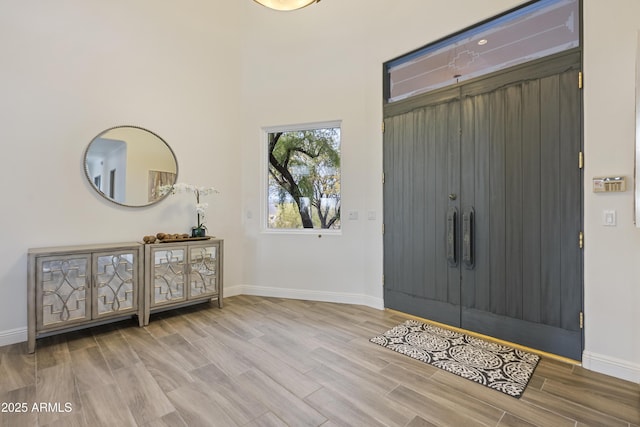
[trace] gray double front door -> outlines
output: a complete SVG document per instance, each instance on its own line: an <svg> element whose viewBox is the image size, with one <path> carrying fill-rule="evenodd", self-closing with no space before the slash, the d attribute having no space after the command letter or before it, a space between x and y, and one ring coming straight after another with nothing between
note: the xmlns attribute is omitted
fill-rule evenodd
<svg viewBox="0 0 640 427"><path fill-rule="evenodd" d="M580 54L572 53L456 87L442 90L385 107L384 158L384 298L386 307L578 360L582 351L582 171L579 164L582 125L581 96L578 80Z"/></svg>

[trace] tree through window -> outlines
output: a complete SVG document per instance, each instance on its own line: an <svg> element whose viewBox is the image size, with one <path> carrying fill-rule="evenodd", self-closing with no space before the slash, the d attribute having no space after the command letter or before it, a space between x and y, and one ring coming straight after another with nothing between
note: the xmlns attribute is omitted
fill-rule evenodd
<svg viewBox="0 0 640 427"><path fill-rule="evenodd" d="M272 229L340 229L341 196L340 191L340 142L341 130L338 124L333 123L327 126L317 127L310 126L297 130L277 130L268 132L268 213L267 228Z"/></svg>

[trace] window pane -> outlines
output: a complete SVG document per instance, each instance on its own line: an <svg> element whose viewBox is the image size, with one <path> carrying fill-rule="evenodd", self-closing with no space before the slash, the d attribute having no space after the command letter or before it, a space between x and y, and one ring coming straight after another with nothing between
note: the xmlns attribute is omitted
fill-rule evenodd
<svg viewBox="0 0 640 427"><path fill-rule="evenodd" d="M268 132L268 209L267 228L272 229L340 229L340 127L323 127L297 130L277 130Z"/></svg>
<svg viewBox="0 0 640 427"><path fill-rule="evenodd" d="M386 66L389 82L389 102L393 102L472 78L579 46L579 0L543 0L500 17L390 62Z"/></svg>

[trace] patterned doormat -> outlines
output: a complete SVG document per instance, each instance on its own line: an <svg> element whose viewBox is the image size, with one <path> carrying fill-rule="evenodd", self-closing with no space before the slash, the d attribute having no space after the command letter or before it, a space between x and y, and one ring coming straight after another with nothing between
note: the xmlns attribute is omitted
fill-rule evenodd
<svg viewBox="0 0 640 427"><path fill-rule="evenodd" d="M468 379L517 398L522 395L540 359L537 355L449 330L413 320L409 320L382 334L369 340L374 343Z"/></svg>

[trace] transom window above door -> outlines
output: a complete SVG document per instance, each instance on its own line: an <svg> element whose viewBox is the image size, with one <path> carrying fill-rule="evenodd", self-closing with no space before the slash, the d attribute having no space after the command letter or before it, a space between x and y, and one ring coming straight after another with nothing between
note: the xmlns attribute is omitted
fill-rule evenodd
<svg viewBox="0 0 640 427"><path fill-rule="evenodd" d="M453 84L580 46L579 0L542 0L527 5L419 49L385 64L385 101L391 103Z"/></svg>

